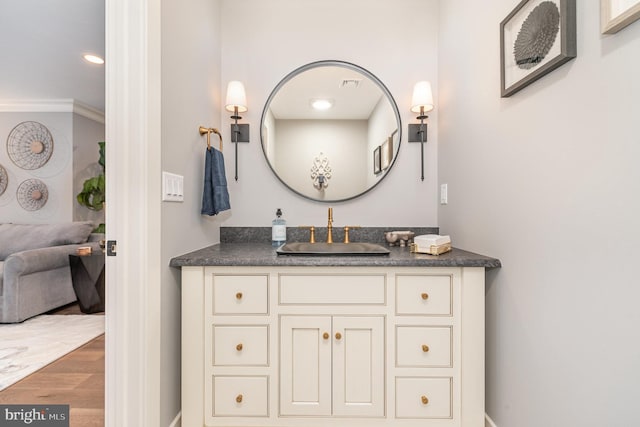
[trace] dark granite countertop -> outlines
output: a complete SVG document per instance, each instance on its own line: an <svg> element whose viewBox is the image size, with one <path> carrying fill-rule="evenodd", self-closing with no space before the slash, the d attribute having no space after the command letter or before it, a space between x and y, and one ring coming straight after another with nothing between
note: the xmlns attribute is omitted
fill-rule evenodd
<svg viewBox="0 0 640 427"><path fill-rule="evenodd" d="M389 266L428 267L478 267L493 268L501 266L500 260L455 248L450 252L436 256L421 254L411 253L408 247L390 247L390 255L374 256L341 256L337 255L327 256L300 256L278 255L275 248L265 243L221 243L173 258L170 262L170 267L197 266L362 266L370 266L385 267Z"/></svg>
<svg viewBox="0 0 640 427"><path fill-rule="evenodd" d="M377 243L390 249L390 255L361 256L349 255L314 256L286 255L278 255L275 247L271 246L271 227L221 227L221 243L172 258L169 266L178 268L185 266L352 266L377 266L450 267L479 267L492 268L501 267L500 260L455 248L450 252L436 256L411 253L408 247L389 247L384 238L384 231L397 230L411 230L418 234L437 234L439 230L435 227L364 227L353 231L352 237L355 241ZM287 240L303 242L307 240L309 231L299 227L287 227ZM318 241L326 241L326 228L318 227L316 234ZM334 241L341 241L343 237L343 230L337 227L333 233Z"/></svg>

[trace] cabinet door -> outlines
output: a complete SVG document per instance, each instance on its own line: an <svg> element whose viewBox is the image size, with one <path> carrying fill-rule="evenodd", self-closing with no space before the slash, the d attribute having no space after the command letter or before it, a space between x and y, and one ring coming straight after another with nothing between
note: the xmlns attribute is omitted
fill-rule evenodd
<svg viewBox="0 0 640 427"><path fill-rule="evenodd" d="M331 415L331 318L327 316L282 316L280 325L281 359L280 374L281 378L280 391L280 415Z"/></svg>
<svg viewBox="0 0 640 427"><path fill-rule="evenodd" d="M385 394L384 387L385 370L384 362L384 317L333 317L333 415L340 416L354 416L383 417L385 408L384 401Z"/></svg>

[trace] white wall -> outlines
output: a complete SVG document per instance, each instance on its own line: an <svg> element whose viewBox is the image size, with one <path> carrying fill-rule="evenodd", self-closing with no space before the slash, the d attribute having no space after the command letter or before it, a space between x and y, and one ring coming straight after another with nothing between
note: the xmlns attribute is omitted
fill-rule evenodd
<svg viewBox="0 0 640 427"><path fill-rule="evenodd" d="M185 2L173 0L162 0L162 140L158 149L162 149L162 170L184 176L184 203L163 202L161 208L162 262L161 305L161 385L159 406L161 426L168 426L180 410L180 291L179 270L167 267L172 257L219 242L219 229L224 213L212 218L200 215L203 183L204 155L206 148L206 139L198 134L198 126L219 127L221 98L219 90L220 84L220 21L219 0L197 0Z"/></svg>
<svg viewBox="0 0 640 427"><path fill-rule="evenodd" d="M336 226L351 224L366 226L402 225L409 226L433 226L437 224L436 188L437 126L437 110L430 117L430 143L425 147L426 177L424 182L420 181L419 144L406 144L406 126L416 118L409 112L412 87L418 80L428 79L437 87L437 62L438 0L381 0L373 2L366 0L306 0L246 0L222 2L222 65L221 86L224 91L229 80L241 80L245 83L249 111L242 114L244 122L251 125L251 143L239 145L239 181L234 181L233 147L224 150L232 210L224 226L269 226L277 207L281 207L289 225L313 224L322 225L326 223L326 204L310 201L294 194L275 178L264 157L260 144L260 119L264 105L273 88L291 71L309 62L328 59L342 60L360 65L378 77L390 89L401 112L403 141L398 160L392 171L374 191L352 201L333 204ZM229 114L223 110L221 117L225 139L229 140Z"/></svg>
<svg viewBox="0 0 640 427"><path fill-rule="evenodd" d="M636 266L640 257L640 167L640 143L635 126L640 115L640 21L610 37L599 34L599 1L577 1L578 57L509 98L500 99L499 48L499 23L519 2L504 0L489 2L450 0L441 3L439 58L439 181L449 185L449 204L440 208L439 223L442 232L450 235L457 246L501 258L504 267L490 273L487 288L487 412L498 427L579 426L583 427L640 425L640 410L636 400L640 374L640 341L638 337L640 288Z"/></svg>

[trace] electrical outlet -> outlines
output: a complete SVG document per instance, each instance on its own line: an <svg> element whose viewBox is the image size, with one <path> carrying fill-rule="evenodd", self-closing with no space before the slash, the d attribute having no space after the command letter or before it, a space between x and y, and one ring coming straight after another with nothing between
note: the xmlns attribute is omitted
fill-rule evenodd
<svg viewBox="0 0 640 427"><path fill-rule="evenodd" d="M441 184L440 189L440 204L445 206L448 202L448 184L444 183L446 184Z"/></svg>

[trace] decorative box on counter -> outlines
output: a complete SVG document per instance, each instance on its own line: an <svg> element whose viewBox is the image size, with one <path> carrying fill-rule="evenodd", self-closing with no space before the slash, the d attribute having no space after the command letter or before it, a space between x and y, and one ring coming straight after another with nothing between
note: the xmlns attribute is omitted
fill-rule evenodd
<svg viewBox="0 0 640 427"><path fill-rule="evenodd" d="M443 236L432 234L415 236L414 241L410 246L411 252L428 254L433 255L439 255L447 252L452 249L450 236Z"/></svg>

